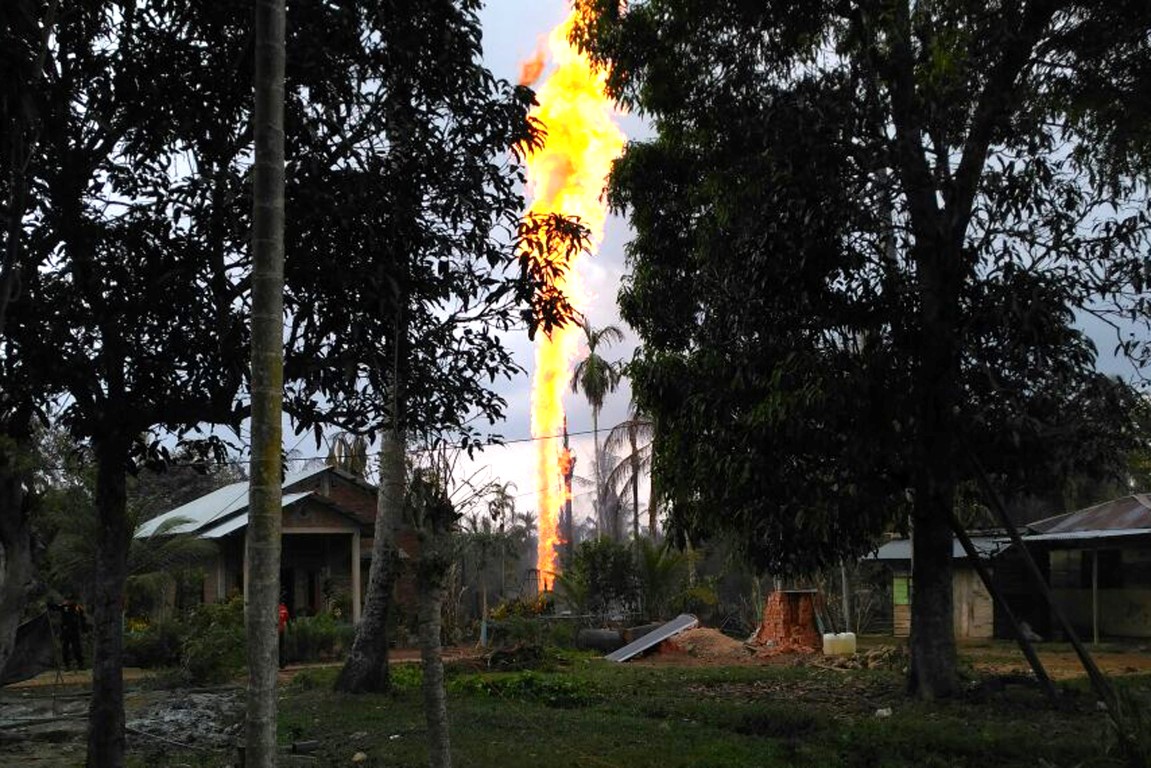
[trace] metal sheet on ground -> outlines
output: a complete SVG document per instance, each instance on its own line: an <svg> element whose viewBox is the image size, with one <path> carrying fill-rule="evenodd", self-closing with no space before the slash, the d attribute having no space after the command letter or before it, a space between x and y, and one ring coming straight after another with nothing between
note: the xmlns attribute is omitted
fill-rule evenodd
<svg viewBox="0 0 1151 768"><path fill-rule="evenodd" d="M682 614L651 632L646 634L629 644L604 657L607 659L618 662L623 662L657 645L663 641L687 630L698 626L698 620L695 616L688 614Z"/></svg>

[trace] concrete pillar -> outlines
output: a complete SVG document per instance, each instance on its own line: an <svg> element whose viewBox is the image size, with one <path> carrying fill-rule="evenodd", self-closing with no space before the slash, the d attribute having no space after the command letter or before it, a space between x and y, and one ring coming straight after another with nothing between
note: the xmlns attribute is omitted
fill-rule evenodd
<svg viewBox="0 0 1151 768"><path fill-rule="evenodd" d="M247 606L247 599L249 584L249 558L247 542L247 529L245 526L243 545L243 565L242 594L244 605Z"/></svg>
<svg viewBox="0 0 1151 768"><path fill-rule="evenodd" d="M351 536L351 588L352 622L357 624L360 620L363 600L362 589L360 547L361 549L361 534L357 529Z"/></svg>

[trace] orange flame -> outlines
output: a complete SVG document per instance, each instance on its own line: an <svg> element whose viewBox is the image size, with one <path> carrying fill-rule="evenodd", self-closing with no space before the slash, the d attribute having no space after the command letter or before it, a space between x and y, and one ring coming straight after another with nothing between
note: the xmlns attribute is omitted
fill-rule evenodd
<svg viewBox="0 0 1151 768"><path fill-rule="evenodd" d="M533 197L529 214L559 213L578 218L590 231L593 245L602 241L606 209L601 197L611 165L623 149L625 137L615 123L612 101L605 95L606 73L595 70L588 59L567 42L579 11L575 10L549 35L548 50L555 69L537 91L538 106L531 112L547 129L546 145L527 159L529 187ZM542 591L560 570L556 550L563 542L557 525L565 497L559 436L564 424L563 396L578 349L579 328L571 325L538 338L532 393L532 434L537 440L537 484L539 511L539 539L538 552L539 586ZM586 297L572 263L557 284L577 310L586 305ZM542 57L525 62L521 75L530 75L537 60L542 71Z"/></svg>
<svg viewBox="0 0 1151 768"><path fill-rule="evenodd" d="M540 44L529 59L521 63L520 68L519 84L525 86L532 86L538 81L546 65L547 50L545 41L541 40Z"/></svg>

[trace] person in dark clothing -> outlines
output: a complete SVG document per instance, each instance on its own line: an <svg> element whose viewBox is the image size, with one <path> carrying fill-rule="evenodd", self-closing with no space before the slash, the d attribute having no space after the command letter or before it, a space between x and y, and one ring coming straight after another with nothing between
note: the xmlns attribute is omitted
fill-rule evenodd
<svg viewBox="0 0 1151 768"><path fill-rule="evenodd" d="M62 603L55 605L48 605L49 609L60 613L61 639L64 668L69 668L74 657L77 670L84 668L84 660L83 647L81 635L89 630L86 614L82 605L69 599L65 599Z"/></svg>

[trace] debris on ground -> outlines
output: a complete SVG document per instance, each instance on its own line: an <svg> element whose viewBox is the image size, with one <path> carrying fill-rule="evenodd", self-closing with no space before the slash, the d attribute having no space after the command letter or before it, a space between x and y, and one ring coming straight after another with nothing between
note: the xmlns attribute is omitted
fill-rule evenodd
<svg viewBox="0 0 1151 768"><path fill-rule="evenodd" d="M886 646L879 646L868 650L849 655L837 656L819 656L809 661L808 665L831 669L849 670L856 669L884 669L900 671L906 668L909 662L908 650L904 647Z"/></svg>
<svg viewBox="0 0 1151 768"><path fill-rule="evenodd" d="M229 688L218 690L204 690L169 696L150 704L132 715L126 723L129 737L141 747L152 747L162 744L200 749L217 749L229 746L242 734L245 707L242 688Z"/></svg>

